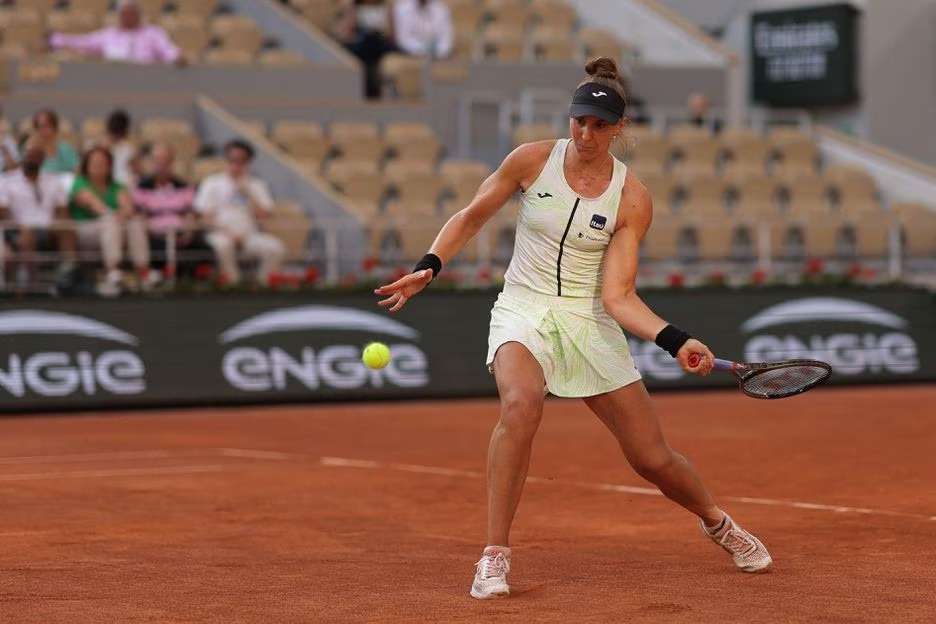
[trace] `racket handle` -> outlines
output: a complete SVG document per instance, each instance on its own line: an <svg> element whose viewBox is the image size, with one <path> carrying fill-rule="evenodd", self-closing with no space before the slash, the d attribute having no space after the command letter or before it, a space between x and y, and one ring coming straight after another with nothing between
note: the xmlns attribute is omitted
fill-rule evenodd
<svg viewBox="0 0 936 624"><path fill-rule="evenodd" d="M715 370L732 371L735 365L732 361L715 358L713 367ZM689 356L688 362L690 367L695 368L701 362L701 356L695 353L694 353Z"/></svg>

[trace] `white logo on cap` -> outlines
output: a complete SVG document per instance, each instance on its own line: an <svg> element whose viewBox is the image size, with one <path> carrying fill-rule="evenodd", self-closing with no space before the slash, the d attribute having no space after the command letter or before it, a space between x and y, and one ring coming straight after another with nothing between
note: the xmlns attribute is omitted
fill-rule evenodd
<svg viewBox="0 0 936 624"><path fill-rule="evenodd" d="M598 93L594 92L591 94L595 97L607 96L607 93L603 91L599 91Z"/></svg>

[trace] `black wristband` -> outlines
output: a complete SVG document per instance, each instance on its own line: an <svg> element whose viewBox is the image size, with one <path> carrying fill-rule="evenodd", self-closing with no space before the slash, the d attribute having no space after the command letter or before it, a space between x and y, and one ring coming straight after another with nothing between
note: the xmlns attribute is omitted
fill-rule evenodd
<svg viewBox="0 0 936 624"><path fill-rule="evenodd" d="M436 254L428 253L416 264L413 270L414 273L426 269L431 269L433 273L433 280L442 271L442 261Z"/></svg>
<svg viewBox="0 0 936 624"><path fill-rule="evenodd" d="M667 324L657 335L655 339L656 344L675 358L681 348L691 337L689 334L671 324Z"/></svg>

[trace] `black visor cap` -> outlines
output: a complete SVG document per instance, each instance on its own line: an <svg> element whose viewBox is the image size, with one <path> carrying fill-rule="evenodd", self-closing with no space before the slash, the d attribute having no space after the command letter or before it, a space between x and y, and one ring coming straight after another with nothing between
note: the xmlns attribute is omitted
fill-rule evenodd
<svg viewBox="0 0 936 624"><path fill-rule="evenodd" d="M570 117L575 118L590 116L594 116L612 124L618 123L625 113L626 104L623 98L613 89L597 83L586 83L578 88L574 93L569 111Z"/></svg>

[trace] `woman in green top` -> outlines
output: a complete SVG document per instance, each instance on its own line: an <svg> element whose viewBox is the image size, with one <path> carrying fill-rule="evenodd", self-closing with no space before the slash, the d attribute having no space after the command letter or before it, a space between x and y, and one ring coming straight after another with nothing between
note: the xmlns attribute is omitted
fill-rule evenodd
<svg viewBox="0 0 936 624"><path fill-rule="evenodd" d="M69 196L69 212L76 225L79 241L84 246L100 246L106 271L105 281L98 287L102 295L115 295L119 293L123 278L119 266L123 258L124 238L126 238L130 258L139 275L142 288L147 289L159 281L158 274L149 270L149 249L145 221L135 213L130 194L124 186L116 182L113 177L113 157L105 147L94 147L86 152L81 162L80 173L74 181Z"/></svg>
<svg viewBox="0 0 936 624"><path fill-rule="evenodd" d="M36 145L42 148L46 155L42 168L43 172L58 173L73 173L80 162L78 155L72 146L67 142L59 138L59 118L56 112L47 108L35 113L32 119L32 124L35 134Z"/></svg>

